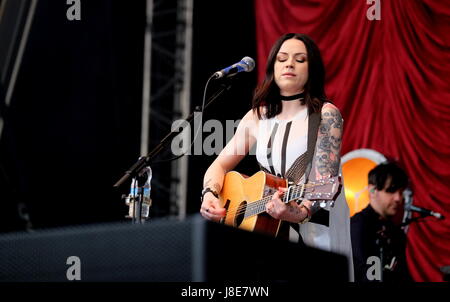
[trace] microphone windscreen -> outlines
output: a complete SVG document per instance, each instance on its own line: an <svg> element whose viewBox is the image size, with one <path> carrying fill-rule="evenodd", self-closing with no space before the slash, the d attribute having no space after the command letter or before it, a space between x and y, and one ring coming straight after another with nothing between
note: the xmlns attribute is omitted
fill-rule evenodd
<svg viewBox="0 0 450 302"><path fill-rule="evenodd" d="M255 62L251 57L245 56L247 57L244 57L241 61L245 63L248 67L247 73L248 72L249 72L253 70L255 66Z"/></svg>

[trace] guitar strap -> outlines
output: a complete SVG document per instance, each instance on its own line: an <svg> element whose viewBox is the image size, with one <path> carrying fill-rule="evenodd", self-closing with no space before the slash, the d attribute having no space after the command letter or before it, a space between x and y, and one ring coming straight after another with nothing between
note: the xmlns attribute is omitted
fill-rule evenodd
<svg viewBox="0 0 450 302"><path fill-rule="evenodd" d="M308 135L307 158L307 165L305 173L305 183L307 183L311 177L312 168L313 164L313 156L315 152L315 148L317 140L318 132L320 126L321 120L321 108L320 111L312 113L309 117L308 126ZM316 213L313 214L310 222L324 225L329 227L329 211L319 208ZM298 229L298 224L296 224L296 225Z"/></svg>
<svg viewBox="0 0 450 302"><path fill-rule="evenodd" d="M321 113L319 112L315 112L309 115L308 124L308 130L307 161L306 159L307 164L305 172L305 183L307 183L309 179L312 166L313 155L314 155L317 138L319 126L320 126L321 118Z"/></svg>
<svg viewBox="0 0 450 302"><path fill-rule="evenodd" d="M309 180L313 164L313 157L315 152L315 148L317 140L318 132L321 121L321 113L322 105L318 111L319 112L314 112L309 115L308 122L308 133L306 161L307 164L305 172L305 182L306 184ZM312 223L316 223L326 225L324 226L329 226L329 212L325 210L320 209L313 215L310 221ZM278 237L287 239L289 236L289 225L299 234L299 223L286 223L282 222L280 228L279 235ZM304 245L301 235L299 239L299 244ZM261 168L267 172L271 173L265 169L260 165Z"/></svg>
<svg viewBox="0 0 450 302"><path fill-rule="evenodd" d="M315 152L315 148L317 140L318 132L321 121L321 107L319 112L314 112L309 115L308 124L308 130L307 153L307 164L305 172L305 179L304 183L308 182L310 177L313 164L313 157ZM322 224L328 227L329 223L329 212L319 209L312 217L310 221L311 223L315 223ZM296 232L299 233L299 223L290 223L291 227L293 227ZM302 239L300 235L299 243L304 244Z"/></svg>

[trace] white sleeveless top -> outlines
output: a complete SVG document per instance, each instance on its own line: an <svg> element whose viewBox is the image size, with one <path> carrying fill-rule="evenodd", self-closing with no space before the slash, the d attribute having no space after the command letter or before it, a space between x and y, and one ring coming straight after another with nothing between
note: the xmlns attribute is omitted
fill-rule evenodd
<svg viewBox="0 0 450 302"><path fill-rule="evenodd" d="M285 178L287 172L298 158L302 155L306 153L307 149L308 125L308 111L306 107L300 111L290 120L280 120L275 117L270 119L263 119L259 121L256 151L256 158L260 165L274 175Z"/></svg>

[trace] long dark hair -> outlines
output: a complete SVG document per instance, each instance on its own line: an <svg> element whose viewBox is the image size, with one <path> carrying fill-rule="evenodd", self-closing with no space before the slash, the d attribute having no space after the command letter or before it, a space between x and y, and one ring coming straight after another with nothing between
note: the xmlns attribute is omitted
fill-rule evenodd
<svg viewBox="0 0 450 302"><path fill-rule="evenodd" d="M302 100L302 104L307 104L309 114L320 111L323 103L327 100L324 87L325 77L325 70L319 49L313 40L308 36L304 34L293 33L289 33L280 37L273 46L268 57L266 68L266 73L263 82L256 87L252 103L252 109L256 111L259 119L266 118L271 118L281 113L282 107L281 101L279 98L280 93L279 88L275 82L274 77L274 66L277 55L282 45L285 41L293 38L302 41L305 45L307 51L308 69L308 79L304 87L305 98ZM267 109L264 115L261 111L264 106Z"/></svg>

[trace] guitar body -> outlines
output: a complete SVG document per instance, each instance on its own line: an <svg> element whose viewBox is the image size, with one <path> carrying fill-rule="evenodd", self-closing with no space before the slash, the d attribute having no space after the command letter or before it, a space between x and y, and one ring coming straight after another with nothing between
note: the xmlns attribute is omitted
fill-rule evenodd
<svg viewBox="0 0 450 302"><path fill-rule="evenodd" d="M225 224L245 230L263 233L274 236L281 235L281 221L273 218L265 212L255 215L249 217L245 217L244 213L252 207L252 203L261 199L266 196L274 194L278 187L287 187L287 181L262 171L256 173L250 177L246 177L235 171L226 173L222 190L219 197L223 207L227 208L227 214L224 221Z"/></svg>

